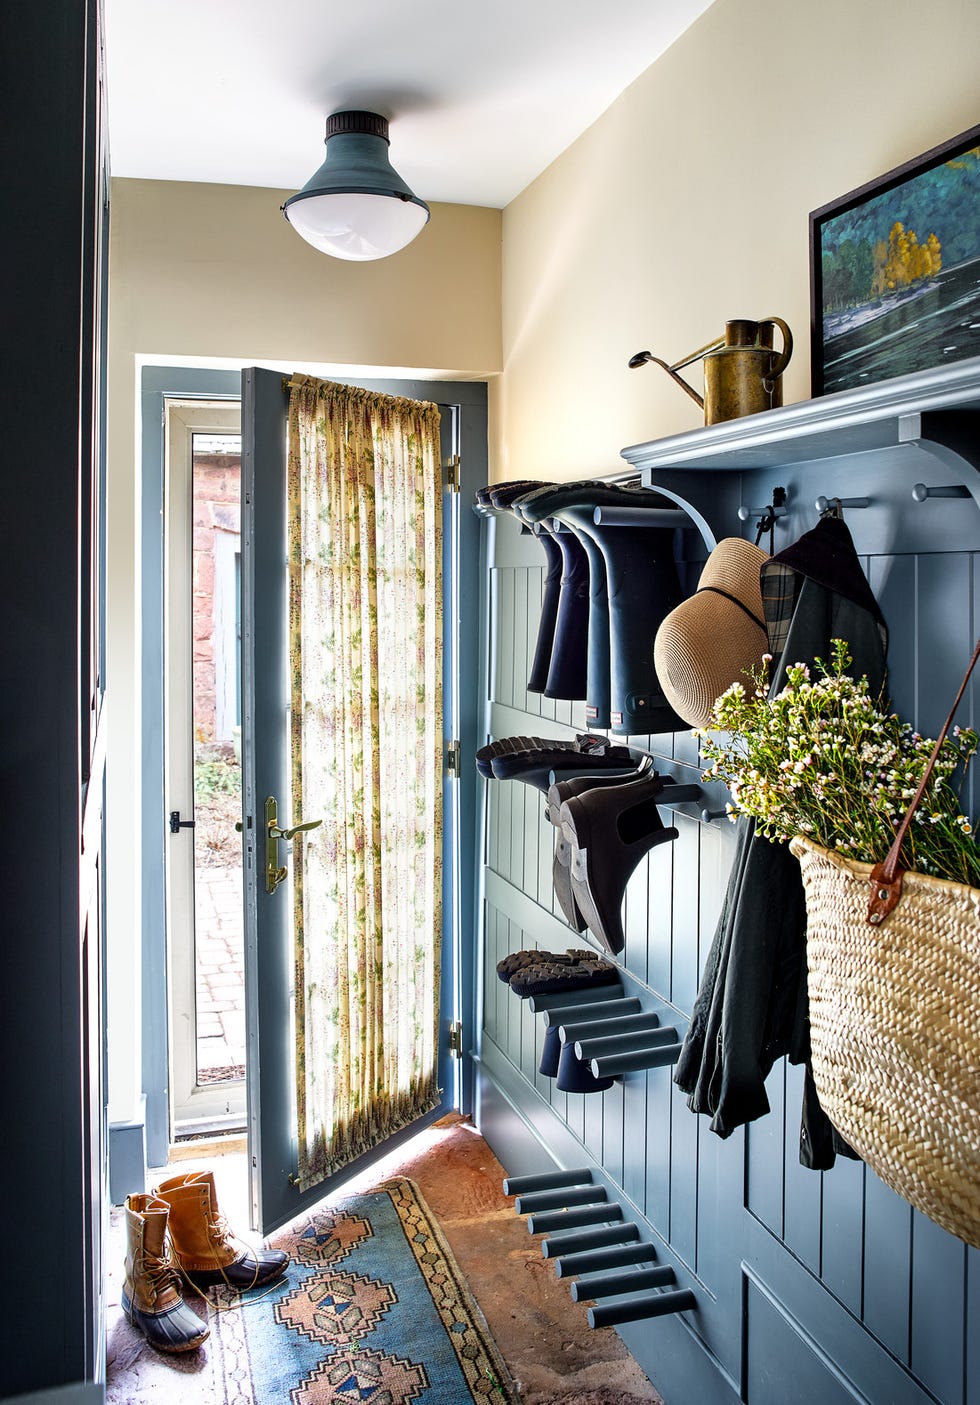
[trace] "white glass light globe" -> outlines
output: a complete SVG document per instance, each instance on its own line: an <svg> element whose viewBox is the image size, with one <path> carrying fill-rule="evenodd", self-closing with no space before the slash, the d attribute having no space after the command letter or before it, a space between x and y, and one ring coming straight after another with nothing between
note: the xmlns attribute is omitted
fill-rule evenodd
<svg viewBox="0 0 980 1405"><path fill-rule="evenodd" d="M428 212L424 205L395 197L351 192L337 192L292 200L285 211L289 222L306 241L322 252L347 260L364 261L386 257L402 249L416 237L428 219Z"/></svg>

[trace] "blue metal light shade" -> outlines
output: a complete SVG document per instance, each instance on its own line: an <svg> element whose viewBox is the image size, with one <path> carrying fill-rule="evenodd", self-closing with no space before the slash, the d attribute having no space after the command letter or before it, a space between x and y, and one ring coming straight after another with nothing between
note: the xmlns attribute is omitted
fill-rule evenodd
<svg viewBox="0 0 980 1405"><path fill-rule="evenodd" d="M392 167L388 157L388 120L377 114L360 111L343 111L329 116L326 126L326 156L322 165L301 190L282 205L282 213L301 236L320 251L348 260L372 260L392 255L412 241L430 218L428 206L418 198Z"/></svg>

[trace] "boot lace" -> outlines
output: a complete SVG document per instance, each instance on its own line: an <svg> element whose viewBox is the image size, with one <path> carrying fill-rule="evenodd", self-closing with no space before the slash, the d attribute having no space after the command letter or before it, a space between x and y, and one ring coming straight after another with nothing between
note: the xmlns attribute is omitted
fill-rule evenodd
<svg viewBox="0 0 980 1405"><path fill-rule="evenodd" d="M157 1302L167 1289L174 1288L179 1294L181 1287L181 1278L174 1263L169 1254L158 1256L141 1247L136 1266L136 1272L147 1284L152 1295L153 1301Z"/></svg>
<svg viewBox="0 0 980 1405"><path fill-rule="evenodd" d="M174 1262L177 1272L188 1288L216 1311L232 1310L247 1302L255 1301L275 1291L282 1285L279 1281L272 1283L260 1292L246 1298L245 1294L252 1293L261 1268L255 1254L255 1267L252 1283L242 1286L232 1284L229 1280L224 1265L218 1261L218 1250L226 1251L240 1245L244 1250L250 1248L234 1235L224 1214L219 1211L213 1212L208 1224L209 1237L215 1252L215 1267L223 1279L225 1291L233 1295L233 1300L228 1302L218 1302L205 1291L193 1283L175 1255Z"/></svg>

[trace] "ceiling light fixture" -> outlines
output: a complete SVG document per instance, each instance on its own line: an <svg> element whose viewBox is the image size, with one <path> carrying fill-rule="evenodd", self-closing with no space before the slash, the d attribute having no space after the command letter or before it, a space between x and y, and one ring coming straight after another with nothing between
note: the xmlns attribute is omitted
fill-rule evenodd
<svg viewBox="0 0 980 1405"><path fill-rule="evenodd" d="M287 200L281 208L287 220L307 242L325 253L347 260L371 260L389 256L409 244L429 220L429 207L414 194L393 168L388 157L388 119L377 114L363 111L341 111L328 117L326 125L326 156L322 165L299 192Z"/></svg>

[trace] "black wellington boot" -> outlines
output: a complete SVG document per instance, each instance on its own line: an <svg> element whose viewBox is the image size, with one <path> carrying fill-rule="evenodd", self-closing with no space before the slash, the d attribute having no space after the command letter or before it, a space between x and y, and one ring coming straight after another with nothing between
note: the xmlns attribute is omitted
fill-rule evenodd
<svg viewBox="0 0 980 1405"><path fill-rule="evenodd" d="M673 529L654 527L595 527L592 531L605 559L609 608L610 654L610 730L620 734L650 734L688 730L688 726L670 706L657 676L654 659L654 640L661 621L684 599L673 550Z"/></svg>
<svg viewBox="0 0 980 1405"><path fill-rule="evenodd" d="M656 772L627 785L595 788L563 801L560 811L561 826L571 849L571 879L573 899L591 931L613 956L624 950L625 941L620 912L628 881L640 860L656 845L678 838L677 828L664 826L656 802L665 782Z"/></svg>
<svg viewBox="0 0 980 1405"><path fill-rule="evenodd" d="M593 524L594 505L588 504L580 507L562 506L559 522L574 533L586 554L589 573L588 634L585 702L586 725L591 729L607 729L610 724L609 618L605 562L600 548L587 529ZM514 501L514 512L524 520L532 522L537 530L546 526L554 519L540 517L533 507L538 498L558 491L562 500L567 494L568 484L556 490L555 485L545 485Z"/></svg>
<svg viewBox="0 0 980 1405"><path fill-rule="evenodd" d="M542 694L547 685L554 647L562 585L564 562L562 550L553 533L542 522L532 529L544 552L546 564L544 573L541 612L539 617L535 648L527 684L527 691Z"/></svg>
<svg viewBox="0 0 980 1405"><path fill-rule="evenodd" d="M588 631L585 708L586 724L589 729L607 729L610 725L610 657L609 612L605 560L599 545L587 529L593 524L594 507L588 506L563 508L559 520L576 535L588 559L589 579Z"/></svg>
<svg viewBox="0 0 980 1405"><path fill-rule="evenodd" d="M604 559L609 620L610 682L610 730L620 734L641 734L685 730L687 726L669 705L656 675L653 648L656 631L663 619L684 597L674 557L674 527L661 525L609 526L589 521L589 507L630 507L678 511L678 524L688 521L672 502L653 490L588 480L583 482L542 487L518 499L517 510L529 523L549 514L561 520L567 509L586 509L586 513L576 512L576 525L591 536Z"/></svg>
<svg viewBox="0 0 980 1405"><path fill-rule="evenodd" d="M539 481L514 480L485 490L491 507L499 511L509 510L522 523L522 531L533 533L541 545L545 558L541 612L539 616L535 647L527 684L528 692L543 693L547 685L554 650L559 608L566 565L565 558L555 534L550 525L544 522L529 526L518 509L522 497L553 485Z"/></svg>
<svg viewBox="0 0 980 1405"><path fill-rule="evenodd" d="M577 536L568 530L553 533L563 559L558 606L549 670L543 693L545 697L561 700L579 701L586 699L588 654L590 577L588 557Z"/></svg>
<svg viewBox="0 0 980 1405"><path fill-rule="evenodd" d="M515 499L552 486L540 480L510 480L479 490L477 496L479 501L485 496L487 505L498 511L512 510Z"/></svg>

